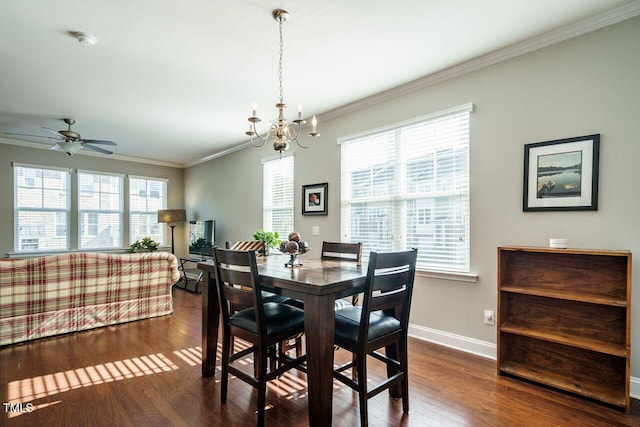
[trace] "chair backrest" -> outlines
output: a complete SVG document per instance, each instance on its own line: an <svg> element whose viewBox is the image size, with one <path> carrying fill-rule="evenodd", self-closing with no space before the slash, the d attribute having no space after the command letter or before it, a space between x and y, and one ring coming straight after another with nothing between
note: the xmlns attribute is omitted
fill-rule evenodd
<svg viewBox="0 0 640 427"><path fill-rule="evenodd" d="M336 260L360 262L362 255L362 243L354 243L332 242L323 241L321 256L321 260Z"/></svg>
<svg viewBox="0 0 640 427"><path fill-rule="evenodd" d="M359 335L360 340L365 340L368 335L370 312L382 311L398 319L403 333L407 333L417 257L417 248L408 251L390 252L384 253L370 252L367 276L364 293L364 297Z"/></svg>
<svg viewBox="0 0 640 427"><path fill-rule="evenodd" d="M266 336L266 331L264 310L256 260L256 255L254 251L240 251L215 248L214 253L214 262L216 269L217 284L222 314L224 324L228 324L230 315L234 312L233 307L241 307L246 308L253 307L256 311L256 318L257 330L260 335Z"/></svg>
<svg viewBox="0 0 640 427"><path fill-rule="evenodd" d="M265 246L265 241L237 241L233 242L228 240L225 244L225 248L227 249L239 251L256 251L264 254Z"/></svg>

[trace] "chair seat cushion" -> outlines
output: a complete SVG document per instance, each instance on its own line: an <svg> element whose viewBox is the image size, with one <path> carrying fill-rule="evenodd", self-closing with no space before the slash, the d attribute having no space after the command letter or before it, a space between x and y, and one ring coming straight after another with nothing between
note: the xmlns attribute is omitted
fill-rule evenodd
<svg viewBox="0 0 640 427"><path fill-rule="evenodd" d="M356 344L358 339L358 332L362 311L362 307L358 306L352 306L336 311L335 320L335 339L337 346L346 343ZM399 331L401 328L400 322L394 317L381 312L374 312L370 314L370 322L368 334L368 341Z"/></svg>
<svg viewBox="0 0 640 427"><path fill-rule="evenodd" d="M290 305L272 302L264 303L265 318L267 335L275 335L287 331L295 331L302 332L304 329L304 311ZM255 317L254 308L252 307L234 313L229 319L229 323L234 326L247 330L253 333L258 333Z"/></svg>

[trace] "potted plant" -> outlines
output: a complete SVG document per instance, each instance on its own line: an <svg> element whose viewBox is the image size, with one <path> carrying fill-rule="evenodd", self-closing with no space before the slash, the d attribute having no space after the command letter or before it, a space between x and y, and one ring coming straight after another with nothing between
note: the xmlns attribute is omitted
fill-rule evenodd
<svg viewBox="0 0 640 427"><path fill-rule="evenodd" d="M145 237L141 240L138 240L130 245L129 251L133 253L146 250L150 252L156 251L160 244L149 237Z"/></svg>
<svg viewBox="0 0 640 427"><path fill-rule="evenodd" d="M279 233L275 232L266 231L262 229L260 229L254 233L253 238L258 241L265 241L265 255L268 255L270 249L278 246L282 242L279 239Z"/></svg>

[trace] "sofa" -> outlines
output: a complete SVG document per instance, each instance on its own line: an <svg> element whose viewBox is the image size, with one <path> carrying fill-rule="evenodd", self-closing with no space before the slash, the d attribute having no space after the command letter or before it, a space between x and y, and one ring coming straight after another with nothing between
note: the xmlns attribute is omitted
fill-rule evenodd
<svg viewBox="0 0 640 427"><path fill-rule="evenodd" d="M179 279L178 262L174 255L162 251L136 254L74 253L26 259L0 259L0 346L61 334L170 314L174 311L171 288Z"/></svg>

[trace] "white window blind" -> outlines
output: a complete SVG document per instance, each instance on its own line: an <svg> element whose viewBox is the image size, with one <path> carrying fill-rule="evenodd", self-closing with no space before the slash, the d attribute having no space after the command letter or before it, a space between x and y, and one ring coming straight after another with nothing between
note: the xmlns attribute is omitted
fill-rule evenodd
<svg viewBox="0 0 640 427"><path fill-rule="evenodd" d="M123 176L78 171L78 198L79 248L83 249L92 248L117 248L123 246L122 237L122 219L123 215L122 200Z"/></svg>
<svg viewBox="0 0 640 427"><path fill-rule="evenodd" d="M141 177L133 177L129 176L129 198L130 220L130 238L132 243L145 237L149 237L161 244L166 244L165 231L165 227L161 227L157 222L157 211L166 209L167 203L167 184L166 180Z"/></svg>
<svg viewBox="0 0 640 427"><path fill-rule="evenodd" d="M289 155L284 157L263 162L263 228L267 231L273 231L278 232L281 238L286 237L290 232L294 230L294 190L293 186L294 166L294 155Z"/></svg>
<svg viewBox="0 0 640 427"><path fill-rule="evenodd" d="M424 270L437 270L457 272L470 272L469 252L469 117L473 105L468 104L439 113L351 137L341 139L341 227L344 240L363 243L363 255L367 256L370 250L385 251L418 248L418 268Z"/></svg>
<svg viewBox="0 0 640 427"><path fill-rule="evenodd" d="M70 174L68 170L26 165L20 165L14 164L14 252L23 252L59 250L68 250L70 240L69 235L70 191Z"/></svg>

